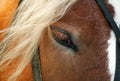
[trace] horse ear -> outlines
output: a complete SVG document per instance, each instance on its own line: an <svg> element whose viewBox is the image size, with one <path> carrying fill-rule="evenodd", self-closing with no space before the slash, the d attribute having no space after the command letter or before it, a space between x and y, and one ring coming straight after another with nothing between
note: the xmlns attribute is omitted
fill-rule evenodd
<svg viewBox="0 0 120 81"><path fill-rule="evenodd" d="M18 0L0 0L0 30L7 28L11 23L12 19L13 16L16 8L17 8L18 4ZM2 38L1 33L0 35L0 41Z"/></svg>

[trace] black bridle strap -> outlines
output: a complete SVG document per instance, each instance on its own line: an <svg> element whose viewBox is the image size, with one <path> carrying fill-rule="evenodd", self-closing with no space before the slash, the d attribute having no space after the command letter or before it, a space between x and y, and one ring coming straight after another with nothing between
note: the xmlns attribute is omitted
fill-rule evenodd
<svg viewBox="0 0 120 81"><path fill-rule="evenodd" d="M117 39L116 46L116 71L114 81L120 81L120 45L118 44L119 42Z"/></svg>
<svg viewBox="0 0 120 81"><path fill-rule="evenodd" d="M23 0L18 0L19 2L19 6L21 4Z"/></svg>
<svg viewBox="0 0 120 81"><path fill-rule="evenodd" d="M37 50L32 60L32 67L33 77L34 81L42 81L42 77L40 65L40 61L39 54L39 50Z"/></svg>
<svg viewBox="0 0 120 81"><path fill-rule="evenodd" d="M116 23L115 22L109 11L103 1L104 0L96 0L99 6L103 12L104 15L106 19L110 25L110 26L114 32L117 38L118 41L120 38L120 30Z"/></svg>
<svg viewBox="0 0 120 81"><path fill-rule="evenodd" d="M110 26L114 32L116 36L117 41L116 42L116 68L114 81L120 81L120 30L116 23L115 22L109 11L105 5L103 1L104 0L96 0L99 6L103 12L104 15Z"/></svg>
<svg viewBox="0 0 120 81"><path fill-rule="evenodd" d="M99 6L103 12L104 15L106 19L110 25L110 26L114 32L118 41L120 41L120 28L118 27L110 13L105 4L103 1L104 0L96 0Z"/></svg>

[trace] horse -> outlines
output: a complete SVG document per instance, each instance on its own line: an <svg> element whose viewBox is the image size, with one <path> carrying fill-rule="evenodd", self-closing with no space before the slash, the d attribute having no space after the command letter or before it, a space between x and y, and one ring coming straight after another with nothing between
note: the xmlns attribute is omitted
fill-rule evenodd
<svg viewBox="0 0 120 81"><path fill-rule="evenodd" d="M5 29L1 30L0 33L2 33L4 37L0 43L0 81L120 81L119 75L120 73L119 68L119 64L118 53L116 56L116 46L120 47L119 46L119 34L120 32L118 27L120 23L120 11L119 0L22 0L22 1L15 11L15 14L12 21L11 25ZM112 16L115 22L109 22L109 17L106 13L106 8L111 15L110 20ZM35 62L31 63L34 55L36 55L38 62L36 64ZM38 68L36 72L38 77L33 74L34 68ZM105 11L102 7L104 2L105 9ZM102 6L99 1L103 1ZM115 32L118 31L118 33Z"/></svg>
<svg viewBox="0 0 120 81"><path fill-rule="evenodd" d="M6 0L2 1L4 0L0 0L0 30L4 29L9 26L12 20L13 15L18 3L18 1L16 0L12 0L10 1ZM2 36L0 36L0 40L2 40ZM12 6L11 7L11 5L12 5Z"/></svg>

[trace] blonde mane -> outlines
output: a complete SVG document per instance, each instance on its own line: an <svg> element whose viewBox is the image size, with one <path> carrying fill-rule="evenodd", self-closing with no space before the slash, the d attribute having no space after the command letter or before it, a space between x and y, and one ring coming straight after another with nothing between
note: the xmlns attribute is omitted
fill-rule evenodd
<svg viewBox="0 0 120 81"><path fill-rule="evenodd" d="M47 27L51 24L57 21L64 15L66 11L76 0L23 0L23 1L19 7L17 8L14 19L11 26L9 28L2 30L0 30L0 34L1 33L5 35L4 40L3 39L1 43L0 41L0 70L7 66L9 64L16 58L19 56L20 61L18 67L16 67L16 71L9 77L9 81L15 81L15 80L20 73L24 70L27 65L31 60L34 55L34 53L38 47L39 46L40 38L42 31L45 27Z"/></svg>

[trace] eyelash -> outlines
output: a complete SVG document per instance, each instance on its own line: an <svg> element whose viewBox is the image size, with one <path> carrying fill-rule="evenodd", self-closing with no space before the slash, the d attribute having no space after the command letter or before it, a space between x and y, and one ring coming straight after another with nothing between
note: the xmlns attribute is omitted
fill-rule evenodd
<svg viewBox="0 0 120 81"><path fill-rule="evenodd" d="M54 39L60 44L69 48L74 49L72 50L77 51L77 46L73 43L72 39L71 34L66 31L63 30L56 27L54 27L50 26L51 32Z"/></svg>

